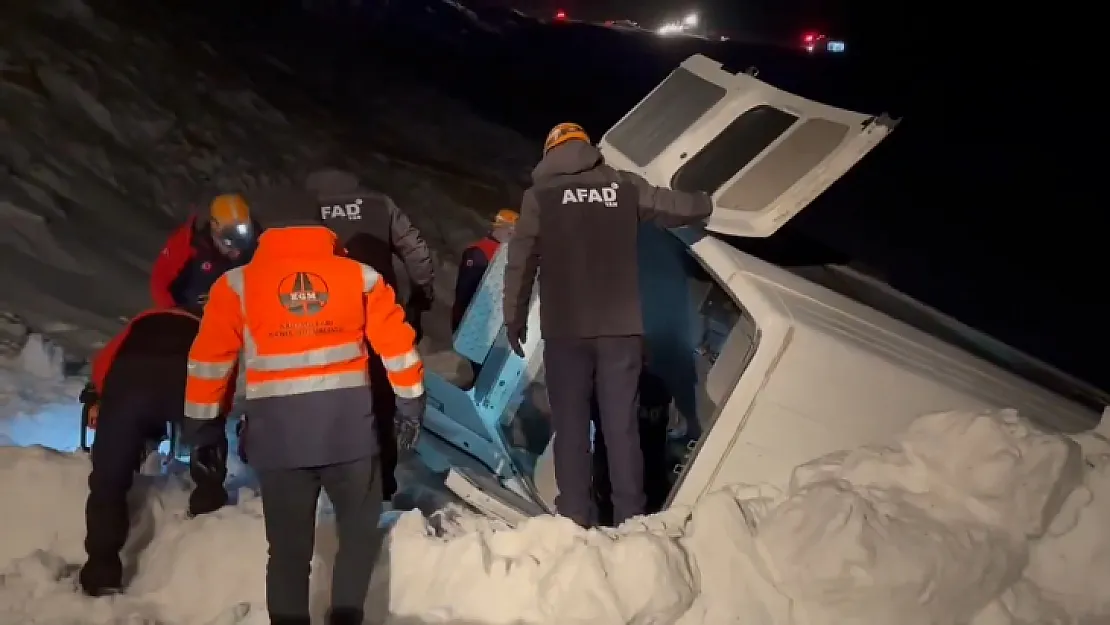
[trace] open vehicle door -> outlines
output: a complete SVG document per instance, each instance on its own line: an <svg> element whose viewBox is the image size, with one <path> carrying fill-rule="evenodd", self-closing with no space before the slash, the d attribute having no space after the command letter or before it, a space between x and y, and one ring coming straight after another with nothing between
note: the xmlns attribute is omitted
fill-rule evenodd
<svg viewBox="0 0 1110 625"><path fill-rule="evenodd" d="M687 191L700 190L711 194L716 205L707 229L730 236L765 237L772 235L837 180L887 136L898 122L885 115L867 115L814 102L774 87L747 74L730 74L718 63L700 54L689 58L603 136L598 145L610 166L638 173L654 185Z"/></svg>
<svg viewBox="0 0 1110 625"><path fill-rule="evenodd" d="M526 518L547 512L536 493L525 468L506 440L506 431L521 400L524 389L535 376L542 359L542 340L535 331L522 344L525 356L518 356L509 348L505 333L501 306L507 246L501 246L491 262L455 336L455 352L482 366L471 388L462 389L432 371L426 371L425 384L428 400L423 429L431 435L421 437L417 450L426 464L435 471L449 471L446 485L461 498L480 511L513 525ZM539 328L539 297L534 297L529 310L528 327Z"/></svg>

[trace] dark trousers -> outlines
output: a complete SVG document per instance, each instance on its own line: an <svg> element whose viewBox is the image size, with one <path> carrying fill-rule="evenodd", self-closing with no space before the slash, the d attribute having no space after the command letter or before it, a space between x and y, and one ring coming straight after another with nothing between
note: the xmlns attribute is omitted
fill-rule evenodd
<svg viewBox="0 0 1110 625"><path fill-rule="evenodd" d="M86 535L85 546L89 559L82 573L82 582L91 595L98 591L122 586L122 570L119 553L126 541L130 524L127 497L148 448L166 437L169 422L182 419L182 398L135 391L125 393L110 389L101 400L96 434L91 451L92 468L89 477L89 493L86 504ZM226 460L227 440L223 439L193 453L208 460L203 466L191 464L190 471L195 486L189 500L226 502L223 482L226 477Z"/></svg>
<svg viewBox="0 0 1110 625"><path fill-rule="evenodd" d="M643 459L645 502L645 513L651 514L661 510L669 494L668 465L666 461L667 447L667 423L664 412L664 419L649 420L642 417L638 418L638 429L640 441L640 452ZM613 525L613 514L612 489L609 476L608 450L603 431L595 411L594 416L597 429L594 440L593 465L593 483L595 500L598 510L598 524L606 526Z"/></svg>
<svg viewBox="0 0 1110 625"><path fill-rule="evenodd" d="M592 493L592 467L589 436L592 401L596 394L599 420L607 445L609 475L612 486L613 522L617 524L644 512L643 463L637 419L639 399L639 378L642 365L642 340L640 336L584 338L545 338L544 353L547 386L551 407L554 434L554 463L559 494L556 501L557 512L583 526L593 525L595 517Z"/></svg>
<svg viewBox="0 0 1110 625"><path fill-rule="evenodd" d="M397 443L395 434L396 396L389 381L382 359L377 354L371 354L369 361L369 370L371 382L372 403L376 430L378 438L381 469L382 499L387 501L392 499L398 488L395 476L398 459Z"/></svg>
<svg viewBox="0 0 1110 625"><path fill-rule="evenodd" d="M371 575L381 547L382 535L377 529L381 510L381 474L377 458L372 456L358 461L315 468L262 470L258 472L269 551L267 570L267 605L271 619L308 622L311 566L315 545L317 502L322 487L334 507L338 540L338 550L334 562L331 600L333 613L361 614L366 598Z"/></svg>

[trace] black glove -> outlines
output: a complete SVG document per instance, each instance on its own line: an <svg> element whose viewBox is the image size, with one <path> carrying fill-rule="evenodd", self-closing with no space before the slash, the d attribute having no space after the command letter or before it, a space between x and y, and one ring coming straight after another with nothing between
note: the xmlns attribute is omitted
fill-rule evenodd
<svg viewBox="0 0 1110 625"><path fill-rule="evenodd" d="M98 402L99 398L96 388L92 382L88 382L79 395L79 402L88 406L94 405Z"/></svg>
<svg viewBox="0 0 1110 625"><path fill-rule="evenodd" d="M434 301L434 285L430 284L424 285L413 284L411 290L408 300L405 307L407 315L414 316L430 310Z"/></svg>
<svg viewBox="0 0 1110 625"><path fill-rule="evenodd" d="M189 471L194 487L189 497L188 516L192 517L216 511L228 503L228 496L223 484L227 474L227 459L228 445L226 439L213 444L193 448L190 457Z"/></svg>
<svg viewBox="0 0 1110 625"><path fill-rule="evenodd" d="M197 448L216 444L225 439L226 418L220 417L213 419L194 419L186 417L183 421L180 433L180 442L185 446L191 448Z"/></svg>
<svg viewBox="0 0 1110 625"><path fill-rule="evenodd" d="M426 408L426 394L413 399L398 397L394 423L394 433L399 455L414 450L419 438Z"/></svg>
<svg viewBox="0 0 1110 625"><path fill-rule="evenodd" d="M523 324L514 323L506 326L506 331L507 337L510 347L514 353L521 357L525 355L522 345L527 339L527 327Z"/></svg>
<svg viewBox="0 0 1110 625"><path fill-rule="evenodd" d="M398 454L404 454L413 450L418 442L421 429L421 426L411 421L395 419L395 437L397 442Z"/></svg>
<svg viewBox="0 0 1110 625"><path fill-rule="evenodd" d="M433 282L427 284L418 286L423 311L430 310L435 300L435 291Z"/></svg>

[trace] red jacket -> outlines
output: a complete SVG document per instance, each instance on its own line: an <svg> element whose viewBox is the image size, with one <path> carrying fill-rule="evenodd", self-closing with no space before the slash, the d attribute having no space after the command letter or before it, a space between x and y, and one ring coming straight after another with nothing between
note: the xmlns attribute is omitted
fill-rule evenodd
<svg viewBox="0 0 1110 625"><path fill-rule="evenodd" d="M501 244L497 239L488 235L464 250L460 262L456 284L455 297L451 315L451 323L452 333L457 332L467 309L478 290L490 262L496 254Z"/></svg>
<svg viewBox="0 0 1110 625"><path fill-rule="evenodd" d="M140 313L131 319L126 326L103 347L92 360L90 380L94 386L98 395L102 394L104 381L119 350L128 336L133 324L140 319L155 314L177 314L200 320L197 316L182 309L167 307L149 309Z"/></svg>
<svg viewBox="0 0 1110 625"><path fill-rule="evenodd" d="M200 297L206 294L218 278L228 270L247 264L251 254L242 254L235 259L229 258L220 252L212 242L206 222L199 222L197 215L192 215L170 236L155 262L152 271L150 285L151 294L154 305L165 308L175 306L192 307L197 305Z"/></svg>
<svg viewBox="0 0 1110 625"><path fill-rule="evenodd" d="M193 236L195 232L196 215L191 215L184 224L173 232L155 261L152 271L150 283L151 294L155 306L163 308L169 308L179 304L172 293L173 284L186 266L194 258Z"/></svg>

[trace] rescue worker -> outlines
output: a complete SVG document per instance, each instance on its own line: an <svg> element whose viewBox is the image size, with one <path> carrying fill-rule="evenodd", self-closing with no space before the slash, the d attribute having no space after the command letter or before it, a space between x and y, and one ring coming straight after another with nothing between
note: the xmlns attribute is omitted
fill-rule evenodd
<svg viewBox="0 0 1110 625"><path fill-rule="evenodd" d="M176 428L182 425L188 354L200 324L198 316L178 308L154 309L139 314L97 354L93 361L90 384L81 397L90 410L90 426L97 430L91 452L92 467L89 478L89 493L86 505L86 550L89 558L78 575L81 588L88 595L99 596L120 591L123 587L121 554L130 526L127 495L148 451L155 448L167 435L167 423ZM214 511L228 502L223 483L226 476L227 443L221 419L214 419L198 438L203 442L193 449L190 458L190 474L195 486L189 498L189 514L193 516ZM230 405L232 388L221 401Z"/></svg>
<svg viewBox="0 0 1110 625"><path fill-rule="evenodd" d="M171 235L154 263L150 283L151 294L154 304L161 307L181 306L196 311L202 310L209 288L223 272L247 263L256 244L261 228L251 217L248 204L242 196L237 194L226 194L215 197L208 207L206 219L194 214Z"/></svg>
<svg viewBox="0 0 1110 625"><path fill-rule="evenodd" d="M607 445L615 525L644 512L645 500L637 415L643 327L638 278L637 238L641 221L668 228L694 224L708 218L714 205L706 193L676 191L653 186L637 175L609 167L580 125L566 122L553 128L546 138L543 157L532 173L533 186L524 193L520 220L508 245L503 301L507 335L511 348L521 356L527 336L526 321L533 283L538 271L541 302L540 322L555 441L554 460L559 497L555 504L559 513L586 527L592 524L591 472L589 430L590 402L596 391L601 425Z"/></svg>
<svg viewBox="0 0 1110 625"><path fill-rule="evenodd" d="M355 174L335 169L326 169L311 173L304 184L319 202L319 216L324 225L336 233L349 258L368 265L379 273L387 284L396 292L399 284L393 262L394 257L401 258L412 287L406 310L406 318L416 332L416 343L422 338L422 316L434 302L434 264L426 242L405 214L387 195L363 189ZM392 428L396 409L395 397L389 385L381 358L372 353L369 362L374 405L381 449L383 499L392 500L398 488L395 476L397 461L395 438Z"/></svg>
<svg viewBox="0 0 1110 625"><path fill-rule="evenodd" d="M491 230L481 239L465 249L460 259L451 318L452 335L457 332L467 309L478 290L485 273L490 263L502 244L511 237L519 216L516 211L505 209L498 212L493 220Z"/></svg>
<svg viewBox="0 0 1110 625"><path fill-rule="evenodd" d="M265 231L251 263L227 272L213 286L198 335L190 352L185 409L188 424L202 424L220 414L220 401L235 373L239 351L245 350L245 407L249 425L248 454L259 479L269 553L267 569L267 607L273 625L309 625L309 577L313 555L317 500L322 487L335 508L339 549L335 559L329 622L334 625L361 624L369 581L383 538L376 530L382 506L380 476L366 341L382 359L398 405L397 439L403 453L415 447L424 413L423 365L415 346L415 334L396 301L393 289L369 266L336 254L338 236L312 216L312 226L307 219ZM315 205L311 195L295 199L308 207Z"/></svg>

